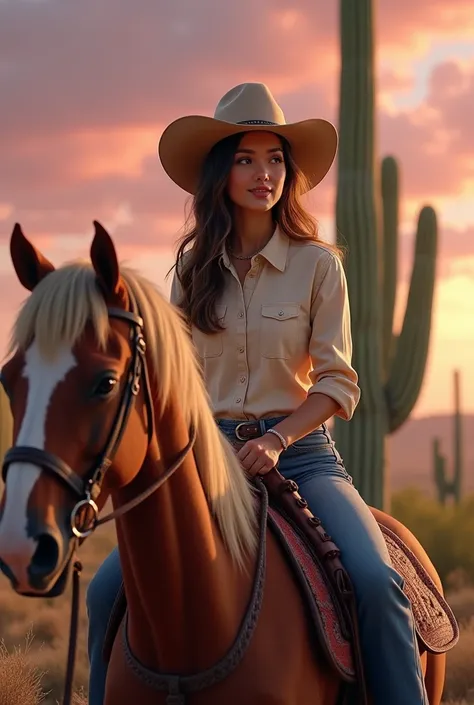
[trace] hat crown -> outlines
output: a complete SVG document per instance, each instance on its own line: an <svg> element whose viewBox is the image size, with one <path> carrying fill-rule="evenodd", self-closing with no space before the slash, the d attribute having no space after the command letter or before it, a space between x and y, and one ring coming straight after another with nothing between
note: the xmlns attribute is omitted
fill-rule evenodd
<svg viewBox="0 0 474 705"><path fill-rule="evenodd" d="M214 118L220 120L235 124L243 123L252 124L286 125L286 120L283 112L266 85L262 83L243 83L229 90L220 100L214 114Z"/></svg>

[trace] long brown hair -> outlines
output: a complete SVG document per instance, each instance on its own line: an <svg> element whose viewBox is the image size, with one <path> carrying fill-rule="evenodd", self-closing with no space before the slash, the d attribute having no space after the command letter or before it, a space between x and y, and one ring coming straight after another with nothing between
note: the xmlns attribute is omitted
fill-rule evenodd
<svg viewBox="0 0 474 705"><path fill-rule="evenodd" d="M227 181L234 161L234 157L244 133L239 133L219 141L208 154L203 166L200 179L192 204L192 209L185 225L185 232L180 241L174 267L183 292L181 301L177 302L190 323L206 333L213 333L223 328L216 315L216 305L224 289L225 281L221 256L225 244L231 238L233 223L233 204L227 193ZM286 174L282 196L272 210L273 220L288 237L296 241L309 240L321 242L316 221L305 209L301 202L301 196L308 188L306 178L293 159L289 143L281 138ZM323 243L326 247L338 251L330 245Z"/></svg>

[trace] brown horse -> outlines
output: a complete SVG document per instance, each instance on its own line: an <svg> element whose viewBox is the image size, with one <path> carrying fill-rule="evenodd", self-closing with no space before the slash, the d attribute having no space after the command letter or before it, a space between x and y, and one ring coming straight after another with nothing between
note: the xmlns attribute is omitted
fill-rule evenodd
<svg viewBox="0 0 474 705"><path fill-rule="evenodd" d="M90 262L70 264L57 269L14 227L10 252L19 281L31 292L15 322L9 360L1 372L14 417L14 445L5 460L6 490L0 506L0 564L17 593L30 596L54 595L63 592L79 532L75 522L82 514L76 503L94 514L111 494L115 510L130 509L115 519L128 608L126 628L116 637L108 670L106 705L182 703L154 689L155 673L190 674L209 670L227 654L238 634L251 597L259 547L255 492L244 476L231 446L216 427L184 320L150 283L128 268L119 269L114 244L97 222ZM315 658L301 595L274 535L266 530L265 588L258 621L247 649L222 678L211 679L206 688L189 696L192 705L302 705L336 705L342 681L323 659ZM422 660L431 705L439 705L444 679L444 657L424 654ZM405 528L393 522L392 526L412 548L441 588L439 578L421 546ZM179 463L179 468L157 492L143 499L143 494ZM135 498L144 500L133 508Z"/></svg>

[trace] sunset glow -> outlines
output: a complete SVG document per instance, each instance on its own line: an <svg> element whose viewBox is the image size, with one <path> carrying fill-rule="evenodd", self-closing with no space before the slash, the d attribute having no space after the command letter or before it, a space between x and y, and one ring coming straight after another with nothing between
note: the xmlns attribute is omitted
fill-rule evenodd
<svg viewBox="0 0 474 705"><path fill-rule="evenodd" d="M91 0L65 7L59 0L36 2L6 0L0 4L0 56L6 69L1 72L0 160L0 352L4 352L13 316L25 294L13 275L7 244L14 221L20 221L27 235L56 263L88 254L94 218L111 230L121 256L169 291L163 277L172 263L173 245L182 224L186 196L165 176L156 155L157 141L166 123L183 114L212 114L218 99L234 84L253 80L267 83L284 109L288 122L319 116L337 121L339 54L337 4L310 1L260 6L258 22L249 22L255 5L247 0L235 5L184 0L180 4L139 1L125 7L107 0L99 5ZM377 2L378 149L379 161L387 154L396 156L400 169L400 280L396 320L400 324L412 261L416 220L422 205L432 204L439 220L439 261L431 349L423 391L414 413L418 416L451 410L451 375L454 367L461 368L464 409L474 412L474 109L474 16L471 0ZM335 167L308 201L326 238L334 239Z"/></svg>

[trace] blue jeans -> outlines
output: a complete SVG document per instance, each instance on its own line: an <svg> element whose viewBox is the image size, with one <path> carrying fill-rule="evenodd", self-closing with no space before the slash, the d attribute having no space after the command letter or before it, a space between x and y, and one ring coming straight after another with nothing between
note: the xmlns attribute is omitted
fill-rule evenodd
<svg viewBox="0 0 474 705"><path fill-rule="evenodd" d="M384 539L371 512L354 487L327 429L324 425L292 445L280 455L279 470L286 478L296 481L313 514L320 518L324 527L341 550L341 557L352 580L357 600L361 646L366 670L368 687L375 705L428 705L422 672L410 603L403 591L403 580L391 566ZM116 548L102 564L89 586L86 597L89 620L89 635L88 642L90 665L89 705L103 705L106 671L102 656L102 648L110 612L121 581L121 572L118 552ZM235 443L234 430L239 421L217 420L221 430ZM262 433L282 419L261 420Z"/></svg>

